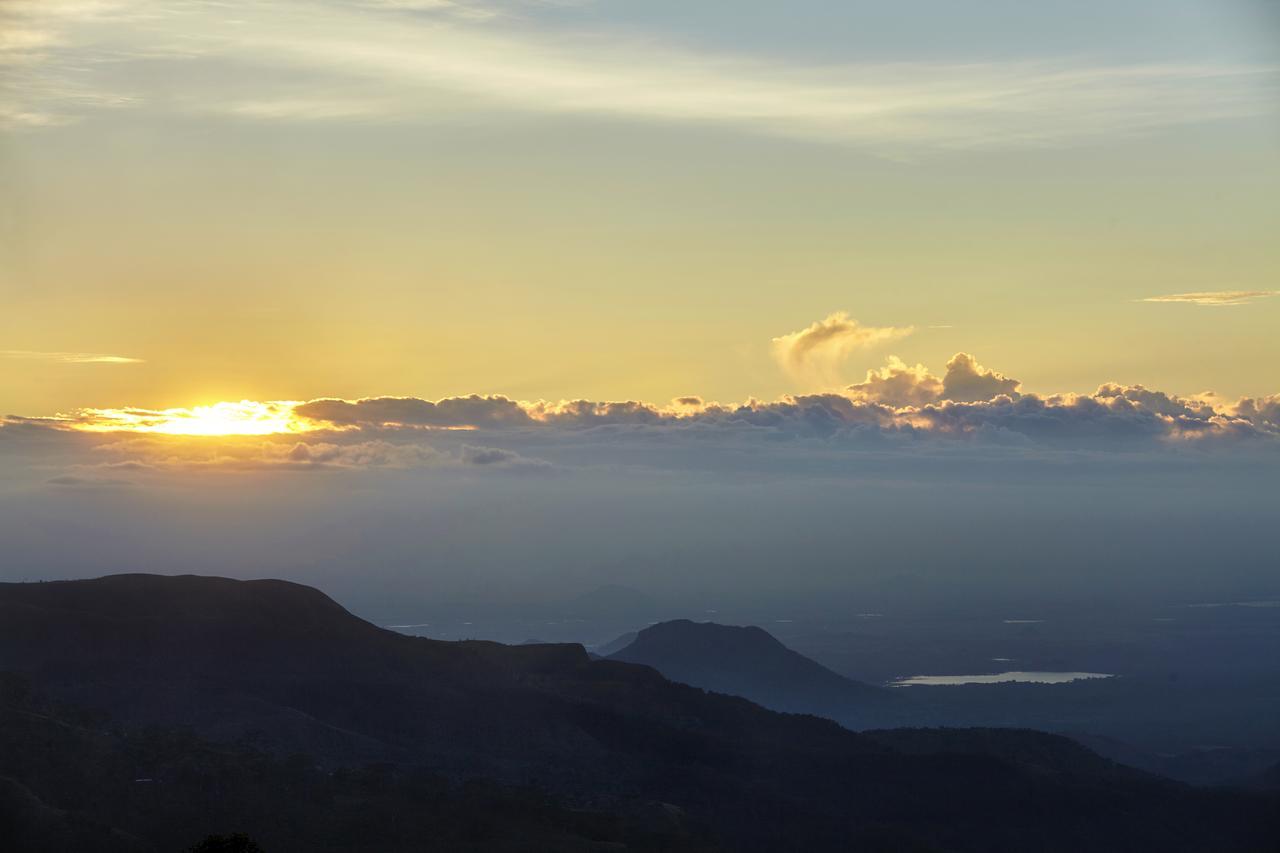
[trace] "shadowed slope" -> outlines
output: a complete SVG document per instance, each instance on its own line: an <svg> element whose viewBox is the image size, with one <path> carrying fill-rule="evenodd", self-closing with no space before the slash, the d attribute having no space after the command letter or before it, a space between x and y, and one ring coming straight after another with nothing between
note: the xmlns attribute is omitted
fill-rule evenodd
<svg viewBox="0 0 1280 853"><path fill-rule="evenodd" d="M579 645L506 646L484 642L449 643L395 634L358 619L315 590L281 582L131 575L65 583L0 586L0 669L22 673L38 690L83 707L105 709L128 727L143 723L190 727L219 742L248 736L274 753L307 752L322 768L378 761L454 779L481 777L529 786L605 812L636 813L673 806L708 826L731 850L1142 851L1253 850L1269 831L1270 800L1206 795L1071 753L1057 739L1023 731L1012 744L1000 733L861 736L817 717L776 714L744 700L670 682L649 667L613 660L591 661ZM10 777L55 809L79 809L87 806L50 779L41 786L14 771L13 759L0 748L0 776ZM839 681L833 689L860 695L875 688ZM193 809L191 802L176 800L155 808ZM34 760L23 766L38 776L47 764ZM748 633L763 650L777 642Z"/></svg>

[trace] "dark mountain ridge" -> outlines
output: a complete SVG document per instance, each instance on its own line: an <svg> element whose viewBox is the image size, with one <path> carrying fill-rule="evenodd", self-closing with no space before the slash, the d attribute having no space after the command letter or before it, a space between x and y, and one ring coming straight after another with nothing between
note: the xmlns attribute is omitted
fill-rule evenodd
<svg viewBox="0 0 1280 853"><path fill-rule="evenodd" d="M395 634L358 619L318 591L286 582L127 575L87 581L0 585L0 667L61 707L75 707L86 738L62 749L116 755L100 742L129 743L146 725L188 729L214 746L190 746L190 751L218 755L215 783L205 765L170 775L190 781L212 807L244 787L259 764L270 779L275 759L237 758L217 744L249 743L275 757L301 752L305 795L280 798L273 820L307 821L307 796L351 796L324 786L332 774L376 761L400 774L428 773L452 783L471 777L536 789L573 808L613 814L681 814L736 850L1140 851L1257 850L1274 837L1273 798L1198 792L1113 765L1059 737L1035 733L883 732L860 735L817 717L774 713L745 700L670 682L650 667L613 660L592 661L578 645L505 646L484 641L444 642ZM91 791L48 773L39 746L59 738L13 738L8 726L0 743L0 773L52 810L87 811L103 807L110 773ZM133 822L117 829L130 836L180 813L203 814L189 799L172 794L112 811ZM368 794L371 810L408 795L391 783L385 794ZM344 833L342 849L400 849L371 837L362 844ZM272 852L317 847L277 834ZM266 818L249 809L239 829L264 830ZM550 808L533 814L562 822L568 813ZM31 721L34 712L8 704L9 712ZM82 767L117 766L85 755ZM492 812L492 821L508 820L504 805Z"/></svg>
<svg viewBox="0 0 1280 853"><path fill-rule="evenodd" d="M898 703L889 690L847 678L786 647L764 629L753 626L732 626L686 620L673 620L648 627L638 632L634 641L608 657L613 660L650 665L669 679L721 693L742 696L774 710L825 716L856 728L883 723Z"/></svg>

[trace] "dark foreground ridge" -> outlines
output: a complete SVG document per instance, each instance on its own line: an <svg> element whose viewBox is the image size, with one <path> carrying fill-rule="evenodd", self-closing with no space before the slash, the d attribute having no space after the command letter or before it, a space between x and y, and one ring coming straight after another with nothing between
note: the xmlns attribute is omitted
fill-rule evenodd
<svg viewBox="0 0 1280 853"><path fill-rule="evenodd" d="M647 666L589 658L581 646L443 642L395 634L358 619L314 589L278 581L126 575L85 581L0 586L0 720L0 837L21 838L25 849L181 850L209 834L245 831L269 852L326 850L1264 851L1276 849L1275 794L1196 790L1119 767L1063 738L1024 730L906 730L858 734L816 717L775 713L744 700L670 682Z"/></svg>

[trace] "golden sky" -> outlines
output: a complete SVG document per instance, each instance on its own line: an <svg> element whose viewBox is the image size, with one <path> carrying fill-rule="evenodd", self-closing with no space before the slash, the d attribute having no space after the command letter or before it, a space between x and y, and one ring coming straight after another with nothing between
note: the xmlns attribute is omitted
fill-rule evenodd
<svg viewBox="0 0 1280 853"><path fill-rule="evenodd" d="M0 57L9 73L1 95L0 412L35 417L90 407L189 407L222 401L501 394L520 400L669 400L682 394L729 402L850 385L895 358L940 374L958 351L1016 377L1030 393L1087 392L1113 380L1188 395L1210 390L1227 399L1280 392L1280 136L1276 21L1263 3L1126 0L1005 15L1000 3L975 4L963 21L939 2L921 25L876 4L807 2L780 21L770 3L706 4L583 2L195 2L191 0L9 0L0 21ZM893 331L842 343L802 369L779 356L776 343L841 313L860 328Z"/></svg>

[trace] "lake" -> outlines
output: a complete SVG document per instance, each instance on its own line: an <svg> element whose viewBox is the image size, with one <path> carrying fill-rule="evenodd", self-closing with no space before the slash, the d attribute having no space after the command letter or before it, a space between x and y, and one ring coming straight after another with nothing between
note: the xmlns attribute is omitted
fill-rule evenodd
<svg viewBox="0 0 1280 853"><path fill-rule="evenodd" d="M1056 684L1090 679L1111 678L1112 674L1085 672L1010 671L996 674L974 675L919 675L890 682L890 686L932 686L943 685L988 684L1014 682Z"/></svg>

